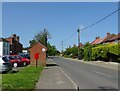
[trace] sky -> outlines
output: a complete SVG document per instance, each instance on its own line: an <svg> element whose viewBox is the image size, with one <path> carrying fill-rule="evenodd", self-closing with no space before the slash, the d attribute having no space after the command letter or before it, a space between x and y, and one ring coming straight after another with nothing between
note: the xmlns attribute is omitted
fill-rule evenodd
<svg viewBox="0 0 120 91"><path fill-rule="evenodd" d="M80 29L84 28L101 19L114 11L118 9L118 3L116 2L3 2L2 5L2 35L4 38L8 37L14 33L20 36L20 41L23 45L24 47L28 47L29 45L29 40L32 40L35 34L36 34L40 31L42 31L45 29L47 29L51 36L51 38L47 41L49 42L53 45L55 45L58 50L62 50L62 46L61 41L63 41L63 47L64 49L69 46L73 46L74 44L78 45L77 35L77 31L78 27ZM100 36L101 38L105 37L107 32L118 34L118 13L116 13L111 16L105 20L94 26L86 30L80 32L80 42L84 43L88 41L92 42L95 38L96 36Z"/></svg>

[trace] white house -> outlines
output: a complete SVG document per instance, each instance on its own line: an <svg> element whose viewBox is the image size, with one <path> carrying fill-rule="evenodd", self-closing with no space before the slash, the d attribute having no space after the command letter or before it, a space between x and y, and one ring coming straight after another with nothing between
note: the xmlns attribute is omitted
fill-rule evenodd
<svg viewBox="0 0 120 91"><path fill-rule="evenodd" d="M0 38L0 56L7 55L11 54L10 53L10 43L6 40L4 38Z"/></svg>

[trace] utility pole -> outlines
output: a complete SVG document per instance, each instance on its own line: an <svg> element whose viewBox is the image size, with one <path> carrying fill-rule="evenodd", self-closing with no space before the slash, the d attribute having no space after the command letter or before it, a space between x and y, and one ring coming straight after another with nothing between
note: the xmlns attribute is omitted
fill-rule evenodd
<svg viewBox="0 0 120 91"><path fill-rule="evenodd" d="M80 57L80 30L79 29L77 30L78 34L78 60Z"/></svg>
<svg viewBox="0 0 120 91"><path fill-rule="evenodd" d="M48 30L44 29L44 34L45 32L44 38L45 36L45 42L44 40L45 43L46 48L47 46L47 39L48 41L47 36L47 32L46 31Z"/></svg>
<svg viewBox="0 0 120 91"><path fill-rule="evenodd" d="M62 52L61 50L63 56L63 41L61 41L62 45Z"/></svg>
<svg viewBox="0 0 120 91"><path fill-rule="evenodd" d="M44 41L45 39L44 43L47 49L47 39L48 41L47 36L47 31L48 30L44 29L44 35L45 33L44 37ZM46 51L46 57L48 57L48 53Z"/></svg>

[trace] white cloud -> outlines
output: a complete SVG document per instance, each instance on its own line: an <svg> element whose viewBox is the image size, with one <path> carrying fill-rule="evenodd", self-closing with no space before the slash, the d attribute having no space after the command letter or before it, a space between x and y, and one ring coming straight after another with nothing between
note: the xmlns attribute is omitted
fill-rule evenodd
<svg viewBox="0 0 120 91"><path fill-rule="evenodd" d="M80 25L79 28L80 30L86 28L82 25Z"/></svg>

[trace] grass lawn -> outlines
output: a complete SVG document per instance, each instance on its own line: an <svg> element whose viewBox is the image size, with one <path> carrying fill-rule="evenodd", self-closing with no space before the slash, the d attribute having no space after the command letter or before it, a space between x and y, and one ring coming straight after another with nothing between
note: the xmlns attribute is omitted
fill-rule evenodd
<svg viewBox="0 0 120 91"><path fill-rule="evenodd" d="M34 66L28 66L26 67L21 69L20 71L16 73L12 73L2 74L2 89L12 89L10 90L15 89L34 89L36 84L38 80L42 70L43 70L43 67L39 66L37 68Z"/></svg>

